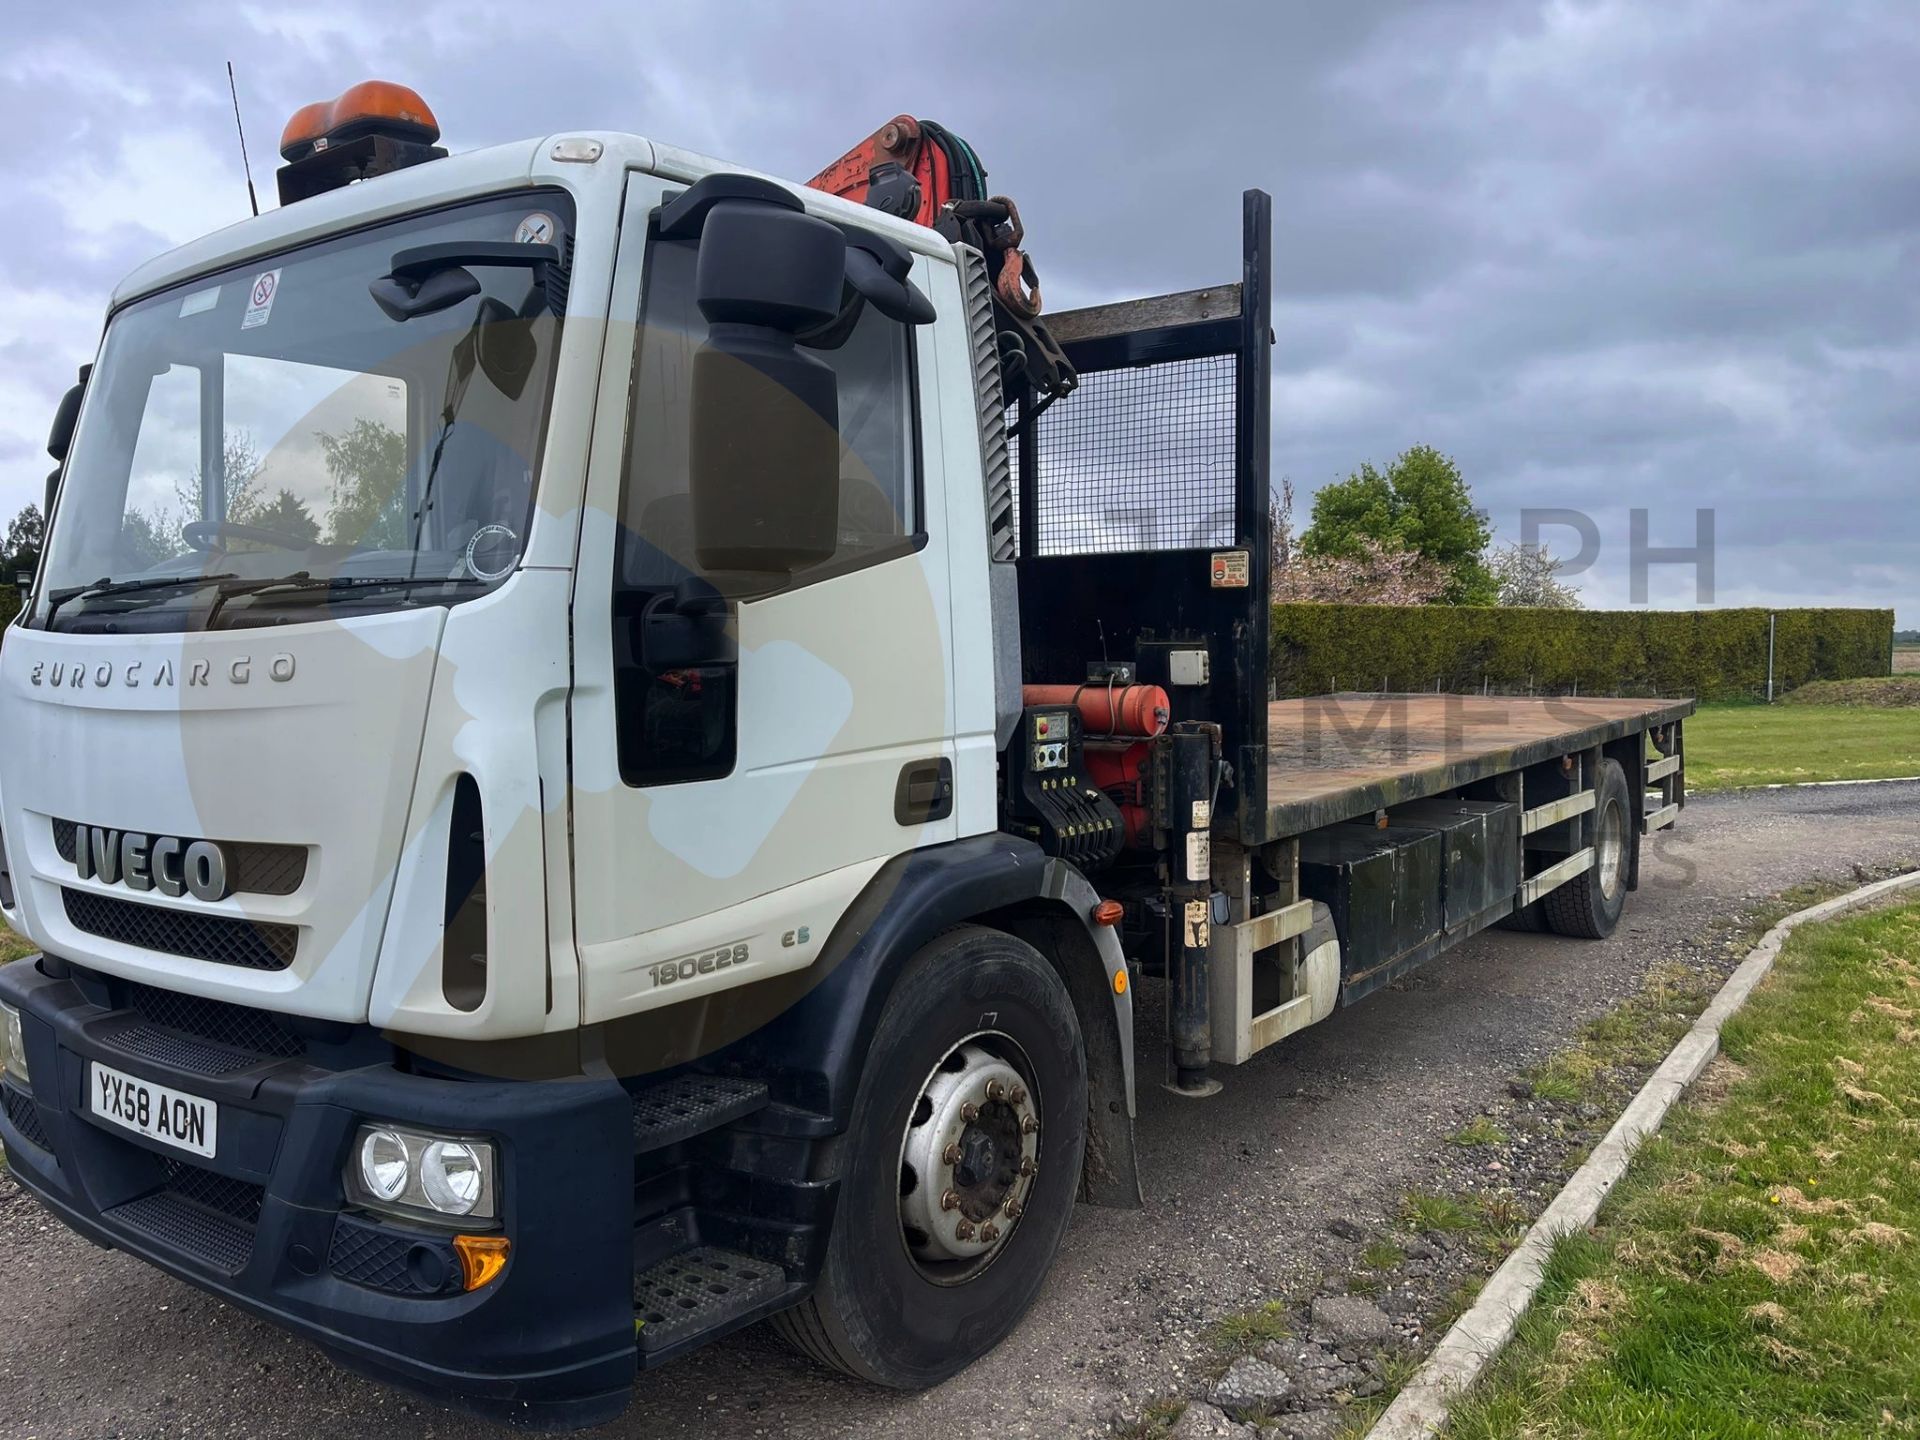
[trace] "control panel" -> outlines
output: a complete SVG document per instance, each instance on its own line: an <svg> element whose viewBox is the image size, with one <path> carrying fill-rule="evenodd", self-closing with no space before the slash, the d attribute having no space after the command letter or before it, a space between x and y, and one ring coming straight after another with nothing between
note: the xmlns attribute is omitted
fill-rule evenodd
<svg viewBox="0 0 1920 1440"><path fill-rule="evenodd" d="M1003 781L1003 829L1035 839L1047 853L1065 857L1085 868L1109 863L1119 852L1125 835L1119 806L1086 775L1083 722L1076 707L1038 706L1025 709L1016 739L1006 752Z"/></svg>

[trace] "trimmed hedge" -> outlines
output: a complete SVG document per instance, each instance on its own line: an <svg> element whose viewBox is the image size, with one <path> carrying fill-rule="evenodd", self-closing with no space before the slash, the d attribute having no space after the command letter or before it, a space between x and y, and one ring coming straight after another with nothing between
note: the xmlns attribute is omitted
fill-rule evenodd
<svg viewBox="0 0 1920 1440"><path fill-rule="evenodd" d="M1812 680L1884 676L1891 670L1892 610L1834 609L1667 611L1591 611L1480 607L1283 604L1274 606L1271 646L1273 677L1280 697L1336 691L1481 691L1687 696L1703 700L1762 699L1766 694L1768 617L1775 616L1775 695Z"/></svg>
<svg viewBox="0 0 1920 1440"><path fill-rule="evenodd" d="M1273 607L1272 668L1278 696L1317 694L1333 690L1504 690L1688 696L1703 700L1751 699L1765 695L1768 614L1775 615L1775 694L1811 681L1884 676L1890 672L1894 611L1851 609L1668 611L1580 611L1481 607L1282 604ZM9 623L21 606L17 588L0 585L0 628Z"/></svg>

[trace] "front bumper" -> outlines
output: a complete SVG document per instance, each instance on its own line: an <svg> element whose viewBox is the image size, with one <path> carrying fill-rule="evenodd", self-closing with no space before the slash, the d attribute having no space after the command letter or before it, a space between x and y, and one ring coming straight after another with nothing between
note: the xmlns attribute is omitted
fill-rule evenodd
<svg viewBox="0 0 1920 1440"><path fill-rule="evenodd" d="M120 1249L313 1341L350 1370L491 1416L546 1428L594 1424L623 1410L634 1378L632 1104L615 1081L509 1082L454 1080L403 1072L378 1050L315 1044L294 1056L246 1058L157 1028L113 1004L114 994L29 958L0 968L0 999L21 1010L32 1094L7 1079L0 1132L15 1179L71 1227L95 1243ZM501 1227L512 1242L510 1262L498 1278L469 1294L449 1275L447 1233L351 1212L340 1179L355 1129L365 1118L491 1137L498 1148ZM219 1105L216 1155L205 1160L109 1126L87 1113L88 1065L92 1060Z"/></svg>

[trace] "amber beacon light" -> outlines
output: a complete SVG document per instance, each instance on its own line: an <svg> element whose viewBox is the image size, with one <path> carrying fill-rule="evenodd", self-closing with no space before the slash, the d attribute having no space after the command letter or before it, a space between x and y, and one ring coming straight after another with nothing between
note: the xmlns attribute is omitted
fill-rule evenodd
<svg viewBox="0 0 1920 1440"><path fill-rule="evenodd" d="M278 174L282 204L445 155L435 144L440 135L439 122L423 98L412 88L385 80L369 80L353 85L332 100L303 105L288 121L280 139L280 153L287 163Z"/></svg>

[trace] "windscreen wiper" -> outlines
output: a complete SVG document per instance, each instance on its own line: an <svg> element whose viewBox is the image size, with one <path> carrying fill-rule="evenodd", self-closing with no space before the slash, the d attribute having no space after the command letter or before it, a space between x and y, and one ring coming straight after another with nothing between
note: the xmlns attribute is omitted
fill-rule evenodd
<svg viewBox="0 0 1920 1440"><path fill-rule="evenodd" d="M229 572L209 575L188 575L138 578L116 581L106 577L89 584L50 592L44 622L50 624L59 609L72 600L97 598L154 591L186 585L197 586L217 582L229 582L239 577Z"/></svg>
<svg viewBox="0 0 1920 1440"><path fill-rule="evenodd" d="M256 596L275 593L358 592L392 588L410 588L443 585L464 585L487 584L476 577L402 576L348 576L316 577L304 571L285 576L243 580L233 576L218 577L223 580L204 624L211 629L213 621L227 600L239 596Z"/></svg>

